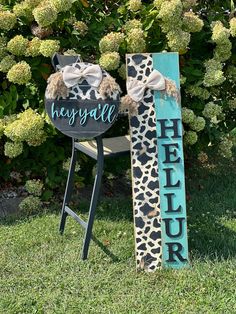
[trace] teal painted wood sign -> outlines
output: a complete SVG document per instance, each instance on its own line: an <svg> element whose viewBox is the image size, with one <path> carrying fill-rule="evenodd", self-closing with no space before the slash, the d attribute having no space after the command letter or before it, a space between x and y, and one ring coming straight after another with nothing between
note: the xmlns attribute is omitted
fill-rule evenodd
<svg viewBox="0 0 236 314"><path fill-rule="evenodd" d="M177 53L155 53L151 54L137 54L127 55L127 94L137 103L137 109L130 114L131 148L132 170L133 180L132 184L136 250L137 268L152 271L162 267L178 269L188 265L188 250L185 193L184 167L181 110L179 91L180 87L179 80L179 59Z"/></svg>

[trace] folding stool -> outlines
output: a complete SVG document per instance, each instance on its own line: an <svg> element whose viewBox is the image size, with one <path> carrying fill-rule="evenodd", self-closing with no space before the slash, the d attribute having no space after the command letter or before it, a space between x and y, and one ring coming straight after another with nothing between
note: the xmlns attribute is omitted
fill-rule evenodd
<svg viewBox="0 0 236 314"><path fill-rule="evenodd" d="M83 260L87 259L89 246L92 235L92 231L95 214L95 210L99 199L100 190L101 186L104 162L104 158L121 156L126 154L130 152L130 139L128 135L126 136L122 136L111 138L105 138L103 139L100 135L93 140L82 142L72 139L72 153L69 172L65 191L61 214L61 218L59 230L62 235L65 228L66 219L68 215L75 219L85 230L81 257ZM89 209L89 215L87 223L79 217L69 206L71 198L73 186L73 181L78 150L86 154L97 161L97 167Z"/></svg>

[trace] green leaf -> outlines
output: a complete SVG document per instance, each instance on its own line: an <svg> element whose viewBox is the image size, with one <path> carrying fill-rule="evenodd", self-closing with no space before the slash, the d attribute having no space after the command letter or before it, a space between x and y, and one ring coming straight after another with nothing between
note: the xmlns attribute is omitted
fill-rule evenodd
<svg viewBox="0 0 236 314"><path fill-rule="evenodd" d="M28 99L24 102L26 103L22 103L24 104L22 105L25 110L29 107L29 101Z"/></svg>
<svg viewBox="0 0 236 314"><path fill-rule="evenodd" d="M149 23L146 25L144 29L145 31L149 30L152 26L155 20L153 19L151 19Z"/></svg>
<svg viewBox="0 0 236 314"><path fill-rule="evenodd" d="M48 201L53 195L53 191L51 190L47 190L43 192L42 196L42 200L44 201Z"/></svg>
<svg viewBox="0 0 236 314"><path fill-rule="evenodd" d="M7 89L8 85L7 80L4 80L2 83L2 87L4 90Z"/></svg>
<svg viewBox="0 0 236 314"><path fill-rule="evenodd" d="M76 35L80 35L80 34L77 30L73 30L71 33L71 34Z"/></svg>
<svg viewBox="0 0 236 314"><path fill-rule="evenodd" d="M4 107L0 106L0 118L3 118L4 114Z"/></svg>
<svg viewBox="0 0 236 314"><path fill-rule="evenodd" d="M51 72L51 67L49 66L42 66L44 65L40 66L39 70L40 70L41 73L50 74Z"/></svg>
<svg viewBox="0 0 236 314"><path fill-rule="evenodd" d="M231 11L232 13L235 9L235 5L233 0L231 0Z"/></svg>
<svg viewBox="0 0 236 314"><path fill-rule="evenodd" d="M3 100L3 97L0 97L0 105L2 108L6 108L7 106L6 102Z"/></svg>

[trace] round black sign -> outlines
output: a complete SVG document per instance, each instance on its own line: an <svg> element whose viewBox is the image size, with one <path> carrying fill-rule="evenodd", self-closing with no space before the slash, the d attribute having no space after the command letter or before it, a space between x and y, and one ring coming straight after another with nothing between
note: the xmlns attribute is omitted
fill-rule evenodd
<svg viewBox="0 0 236 314"><path fill-rule="evenodd" d="M45 99L45 105L46 111L52 122L55 127L64 134L70 137L81 139L87 139L96 137L107 131L113 124L118 114L120 101L119 91L110 92L109 98L105 98L103 94L101 95L98 87L89 85L89 79L86 79L86 76L82 76L82 79L68 89L68 96L65 100L61 98L57 99L50 99L46 90ZM69 65L74 72L75 66L77 70L87 72L90 74L87 69L93 64L79 62ZM110 77L106 71L101 70L102 79ZM63 67L60 71L63 73Z"/></svg>

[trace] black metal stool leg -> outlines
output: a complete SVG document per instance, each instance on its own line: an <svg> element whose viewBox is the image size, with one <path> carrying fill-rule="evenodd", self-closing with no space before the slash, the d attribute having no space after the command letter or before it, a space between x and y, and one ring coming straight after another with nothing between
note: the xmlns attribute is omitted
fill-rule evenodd
<svg viewBox="0 0 236 314"><path fill-rule="evenodd" d="M76 162L77 158L77 151L74 144L74 139L72 139L72 154L70 163L70 167L68 175L66 187L64 197L61 213L61 219L59 229L60 233L63 234L65 226L67 216L68 216L67 212L65 210L65 206L67 206L70 201L73 188L74 175Z"/></svg>
<svg viewBox="0 0 236 314"><path fill-rule="evenodd" d="M85 236L82 251L82 258L83 260L87 259L89 246L92 234L93 223L94 221L95 211L98 201L99 198L101 185L103 170L104 161L103 146L102 138L97 136L96 140L97 144L97 170L93 188L92 196L90 204L89 215L87 227L85 232Z"/></svg>

